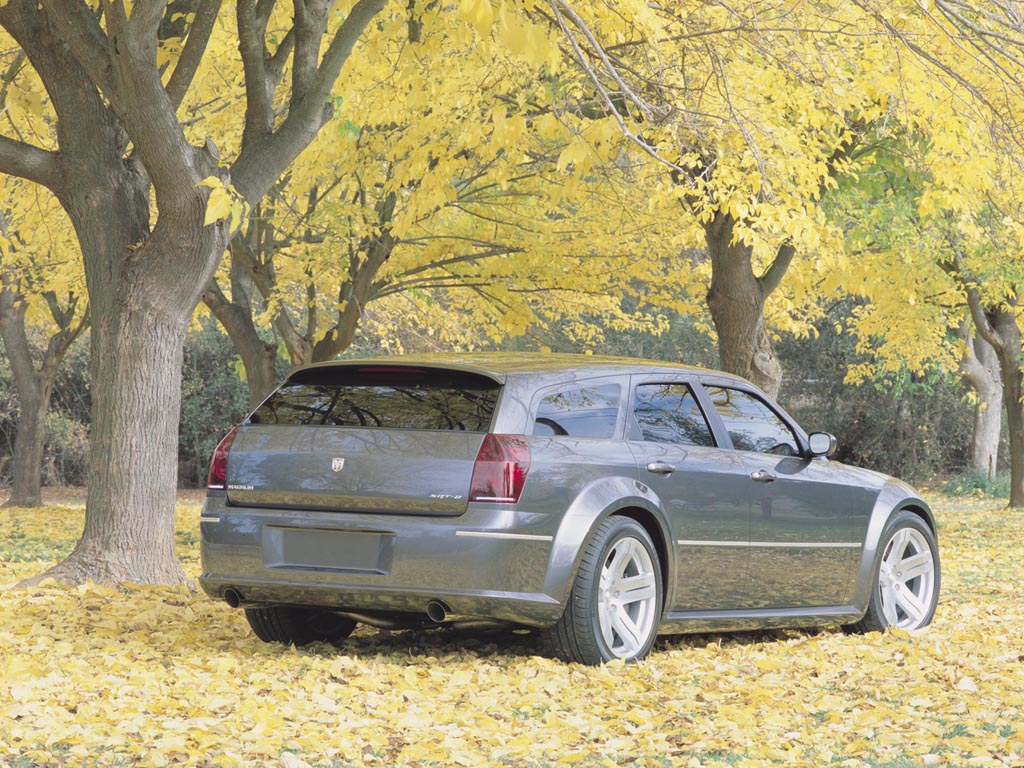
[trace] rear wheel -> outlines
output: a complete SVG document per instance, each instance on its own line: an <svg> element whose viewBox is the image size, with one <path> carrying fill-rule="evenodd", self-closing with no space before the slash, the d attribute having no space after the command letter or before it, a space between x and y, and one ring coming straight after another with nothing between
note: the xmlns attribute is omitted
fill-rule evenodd
<svg viewBox="0 0 1024 768"><path fill-rule="evenodd" d="M629 661L640 660L648 654L656 638L662 607L662 579L658 554L649 534L640 524L630 518L612 517L600 524L586 548L565 612L556 625L545 632L554 654L563 660L595 665L619 658Z"/></svg>
<svg viewBox="0 0 1024 768"><path fill-rule="evenodd" d="M316 641L335 643L347 638L355 628L356 621L321 609L286 606L267 606L245 609L245 616L257 637L265 642L277 642L291 645L302 646Z"/></svg>
<svg viewBox="0 0 1024 768"><path fill-rule="evenodd" d="M910 630L926 626L933 618L937 603L940 585L940 570L937 544L934 534L925 521L911 511L900 511L890 519L880 540L881 551L876 568L871 598L865 615L860 622L844 627L851 632L882 631L888 627Z"/></svg>

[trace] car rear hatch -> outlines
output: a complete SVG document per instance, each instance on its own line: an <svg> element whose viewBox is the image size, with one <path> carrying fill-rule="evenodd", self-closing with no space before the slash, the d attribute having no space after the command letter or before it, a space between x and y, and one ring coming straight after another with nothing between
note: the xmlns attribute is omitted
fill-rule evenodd
<svg viewBox="0 0 1024 768"><path fill-rule="evenodd" d="M359 512L441 515L458 515L465 512L475 460L493 416L502 384L490 377L466 371L375 364L316 367L298 370L256 410L235 435L228 458L226 484L229 501L232 505Z"/></svg>

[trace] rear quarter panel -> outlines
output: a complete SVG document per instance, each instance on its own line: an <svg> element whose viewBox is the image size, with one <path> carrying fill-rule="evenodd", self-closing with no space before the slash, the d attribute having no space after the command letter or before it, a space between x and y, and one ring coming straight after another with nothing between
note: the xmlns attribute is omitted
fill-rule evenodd
<svg viewBox="0 0 1024 768"><path fill-rule="evenodd" d="M568 599L584 547L594 527L611 514L626 509L641 510L650 519L656 520L663 542L671 541L670 531L657 497L650 488L638 480L634 457L627 444L621 440L534 436L530 438L531 471L518 508L527 511L543 511L554 516L554 531L544 592L564 605ZM666 562L662 565L671 569L674 563ZM664 547L670 553L672 547Z"/></svg>

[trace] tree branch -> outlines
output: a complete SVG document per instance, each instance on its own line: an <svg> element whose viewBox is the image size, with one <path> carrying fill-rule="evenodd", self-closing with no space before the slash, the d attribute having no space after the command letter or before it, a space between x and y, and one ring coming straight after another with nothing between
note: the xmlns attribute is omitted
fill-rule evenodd
<svg viewBox="0 0 1024 768"><path fill-rule="evenodd" d="M122 106L122 95L115 84L110 56L110 41L95 16L91 13L87 4L76 0L43 0L42 7L78 62L98 89L102 91L111 104Z"/></svg>
<svg viewBox="0 0 1024 768"><path fill-rule="evenodd" d="M795 246L788 240L779 247L776 257L766 271L758 280L761 292L762 298L766 298L778 288L795 255Z"/></svg>
<svg viewBox="0 0 1024 768"><path fill-rule="evenodd" d="M0 135L0 172L40 184L59 194L62 190L64 180L59 160L59 154Z"/></svg>
<svg viewBox="0 0 1024 768"><path fill-rule="evenodd" d="M321 61L313 87L301 97L300 111L306 111L309 101L317 108L326 103L343 66L367 25L384 8L385 0L358 0L336 33Z"/></svg>
<svg viewBox="0 0 1024 768"><path fill-rule="evenodd" d="M269 133L272 128L272 94L266 71L264 38L266 29L266 22L257 11L253 0L238 0L236 11L236 20L239 37L239 49L243 66L246 96L246 108L244 134L244 139L253 138Z"/></svg>
<svg viewBox="0 0 1024 768"><path fill-rule="evenodd" d="M965 292L970 312L979 336L989 343L992 347L999 351L1003 350L1005 346L1005 341L994 327L989 320L977 285L965 271L962 258L959 253L955 253L955 267L953 271Z"/></svg>
<svg viewBox="0 0 1024 768"><path fill-rule="evenodd" d="M221 6L221 0L201 0L177 63L168 81L166 89L175 110L179 108L193 80L205 53Z"/></svg>

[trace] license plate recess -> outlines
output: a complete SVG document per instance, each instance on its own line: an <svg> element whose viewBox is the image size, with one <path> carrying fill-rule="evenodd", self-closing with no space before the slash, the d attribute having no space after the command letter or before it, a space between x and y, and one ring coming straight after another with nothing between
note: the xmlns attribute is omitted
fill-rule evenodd
<svg viewBox="0 0 1024 768"><path fill-rule="evenodd" d="M395 535L383 532L342 530L319 528L297 528L281 526L263 526L263 554L265 567L270 568L357 573L386 574L390 571Z"/></svg>

